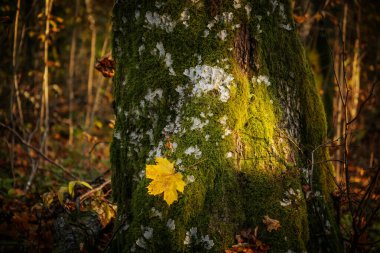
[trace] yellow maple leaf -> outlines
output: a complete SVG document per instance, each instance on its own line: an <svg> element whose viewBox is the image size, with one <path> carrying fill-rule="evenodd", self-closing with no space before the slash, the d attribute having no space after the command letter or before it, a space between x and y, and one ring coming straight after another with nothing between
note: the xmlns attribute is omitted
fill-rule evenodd
<svg viewBox="0 0 380 253"><path fill-rule="evenodd" d="M182 179L183 175L180 173L175 171L174 167L174 163L170 162L167 158L155 157L156 165L146 165L146 177L153 180L147 187L149 194L153 195L157 195L164 194L164 199L169 206L178 199L178 195L177 191L182 192L184 191L185 183Z"/></svg>

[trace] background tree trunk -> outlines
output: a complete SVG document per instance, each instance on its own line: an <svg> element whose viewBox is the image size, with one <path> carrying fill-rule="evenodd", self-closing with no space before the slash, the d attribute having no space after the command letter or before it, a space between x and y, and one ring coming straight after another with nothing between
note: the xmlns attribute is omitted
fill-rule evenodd
<svg viewBox="0 0 380 253"><path fill-rule="evenodd" d="M301 251L316 252L342 252L331 196L334 187L331 175L332 171L324 145L326 141L326 122L323 108L301 44L294 31L289 4L283 1L226 1L220 0L198 1L168 1L160 3L149 1L116 1L114 12L114 27L113 55L117 64L114 82L115 111L117 118L112 148L113 192L118 205L117 235L110 248L113 252L147 251L152 252L199 252L206 251L219 252L234 243L235 234L242 229L259 227L258 238L270 246L272 252ZM148 195L146 187L150 181L144 176L146 164L153 164L156 156L163 156L176 163L176 170L181 171L188 183L177 201L169 207L160 196ZM281 229L269 233L262 221L264 215L280 221ZM195 228L197 237L186 238ZM307 193L308 198L302 193L302 187Z"/></svg>

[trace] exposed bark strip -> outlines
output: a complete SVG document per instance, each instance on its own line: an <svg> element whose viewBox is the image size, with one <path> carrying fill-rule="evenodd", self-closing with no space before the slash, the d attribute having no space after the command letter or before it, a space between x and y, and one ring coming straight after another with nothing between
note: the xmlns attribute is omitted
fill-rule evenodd
<svg viewBox="0 0 380 253"><path fill-rule="evenodd" d="M242 25L240 29L238 31L234 41L235 57L236 60L240 67L243 72L247 74L249 72L249 68L254 65L253 64L254 50L254 43L249 33L249 31L247 25Z"/></svg>

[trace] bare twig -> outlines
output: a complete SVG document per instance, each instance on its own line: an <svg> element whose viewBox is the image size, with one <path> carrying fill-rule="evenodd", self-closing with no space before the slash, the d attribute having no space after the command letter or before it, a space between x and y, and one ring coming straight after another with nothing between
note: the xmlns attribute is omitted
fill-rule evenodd
<svg viewBox="0 0 380 253"><path fill-rule="evenodd" d="M369 94L364 101L360 104L357 114L347 123L348 125L352 124L356 119L357 121L357 119L361 112L364 107L368 101L369 101L373 94L374 90L375 87L378 82L379 81L376 81L372 84L371 89Z"/></svg>
<svg viewBox="0 0 380 253"><path fill-rule="evenodd" d="M55 166L59 168L63 171L68 175L74 179L78 179L79 178L75 176L68 170L61 165L52 160L45 155L45 154L35 147L31 145L27 142L14 130L10 127L1 122L0 121L0 125L9 131L15 136L19 139L22 144L36 152L39 155L48 162Z"/></svg>
<svg viewBox="0 0 380 253"><path fill-rule="evenodd" d="M97 146L97 145L102 144L109 144L109 142L105 141L102 141L95 143L89 152L89 156Z"/></svg>
<svg viewBox="0 0 380 253"><path fill-rule="evenodd" d="M100 190L106 186L111 183L111 179L109 179L104 182L104 183L97 187L91 190L80 196L80 202L82 202L94 193Z"/></svg>
<svg viewBox="0 0 380 253"><path fill-rule="evenodd" d="M363 212L364 210L365 205L367 205L368 201L375 186L377 181L380 174L380 167L378 167L374 176L368 186L365 193L362 197L357 208L357 210L354 217L353 216L354 221L358 216L358 220L360 220ZM367 222L368 224L368 221Z"/></svg>

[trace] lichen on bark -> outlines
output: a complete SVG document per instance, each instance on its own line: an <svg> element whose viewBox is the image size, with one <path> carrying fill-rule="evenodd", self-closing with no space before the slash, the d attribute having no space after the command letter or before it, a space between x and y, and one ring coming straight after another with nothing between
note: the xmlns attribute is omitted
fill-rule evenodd
<svg viewBox="0 0 380 253"><path fill-rule="evenodd" d="M118 206L117 235L110 248L112 252L209 252L219 252L233 244L235 235L241 229L259 227L259 239L270 245L273 252L316 250L322 247L338 253L340 249L329 195L333 186L326 176L328 166L315 167L314 188L322 193L317 202L307 203L300 187L304 182L301 168L307 168L311 151L325 141L326 128L323 110L301 45L294 30L288 1L195 1L119 1L115 4L113 26L113 52L116 62L114 85L116 124L112 146L113 194ZM160 197L148 195L146 187L149 182L144 175L145 165L154 163L154 156L163 156L176 163L176 169L191 178L179 200L169 207ZM281 230L267 232L262 221L264 214L281 221ZM324 150L317 150L318 159L327 159ZM314 235L316 231L324 236L322 245ZM319 219L330 224L328 234ZM284 204L285 198L293 198L290 205Z"/></svg>

